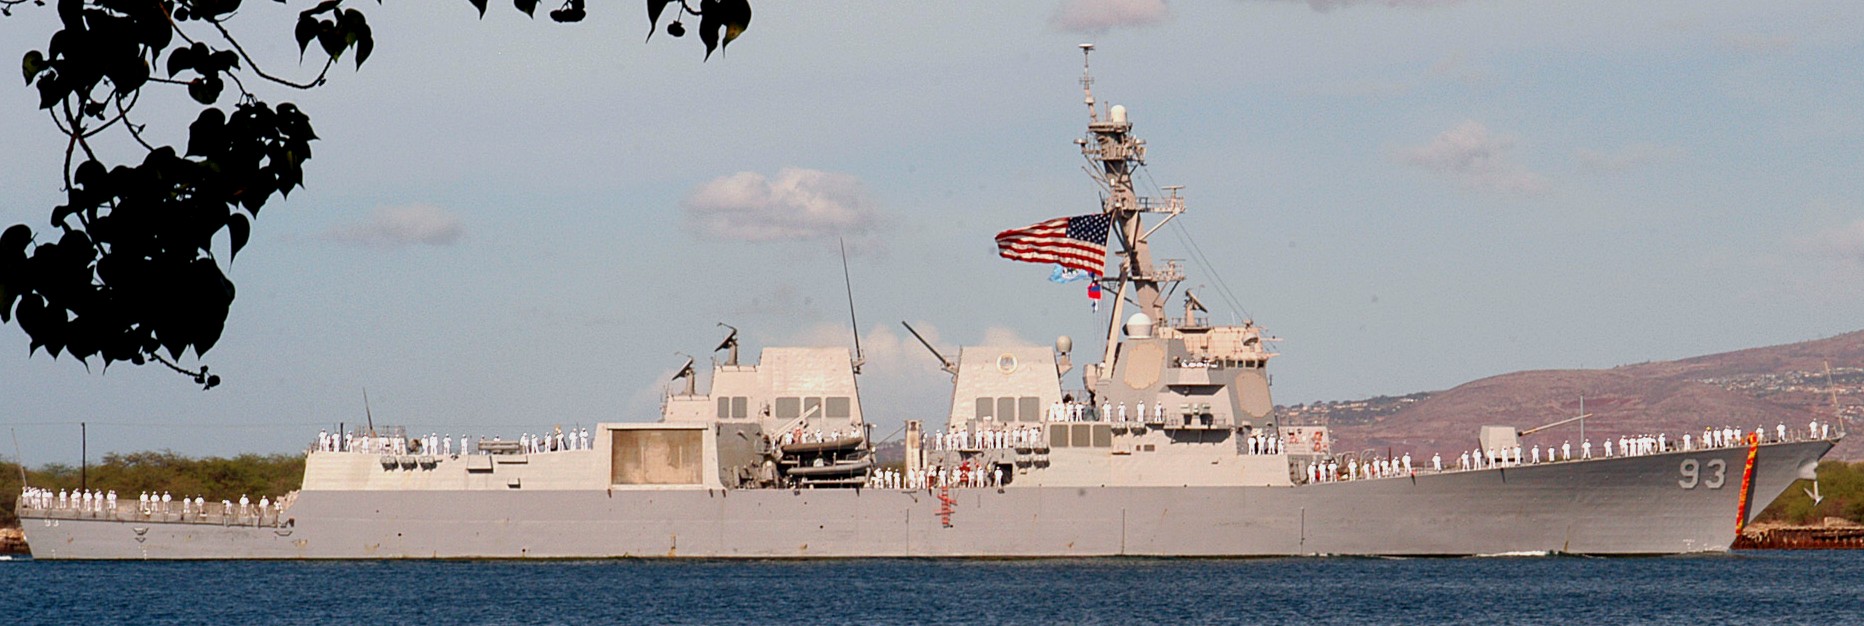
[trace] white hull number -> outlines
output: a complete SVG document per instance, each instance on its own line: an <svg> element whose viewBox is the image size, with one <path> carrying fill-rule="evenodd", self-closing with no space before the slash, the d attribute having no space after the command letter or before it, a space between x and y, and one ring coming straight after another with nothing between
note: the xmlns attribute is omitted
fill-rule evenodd
<svg viewBox="0 0 1864 626"><path fill-rule="evenodd" d="M1725 483L1726 463L1724 459L1712 459L1702 464L1696 459L1686 459L1681 462L1679 470L1681 478L1677 481L1679 486L1684 489L1693 489L1700 485L1709 489L1721 489ZM1709 472L1709 476L1704 477L1701 472L1705 469Z"/></svg>

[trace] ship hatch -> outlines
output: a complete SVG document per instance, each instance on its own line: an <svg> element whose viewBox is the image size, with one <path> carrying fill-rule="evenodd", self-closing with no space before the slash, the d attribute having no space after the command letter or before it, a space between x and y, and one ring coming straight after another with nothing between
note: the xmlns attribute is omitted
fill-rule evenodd
<svg viewBox="0 0 1864 626"><path fill-rule="evenodd" d="M611 484L633 485L700 484L702 477L702 431L694 429L618 429L612 431Z"/></svg>

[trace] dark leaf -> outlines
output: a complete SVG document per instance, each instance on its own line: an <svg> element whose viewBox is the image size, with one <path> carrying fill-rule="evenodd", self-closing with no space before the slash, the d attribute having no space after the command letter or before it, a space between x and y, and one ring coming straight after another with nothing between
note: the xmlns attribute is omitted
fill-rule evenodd
<svg viewBox="0 0 1864 626"><path fill-rule="evenodd" d="M24 224L16 224L7 228L4 232L0 232L0 259L8 258L15 254L23 254L25 246L32 241L32 230Z"/></svg>
<svg viewBox="0 0 1864 626"><path fill-rule="evenodd" d="M294 36L300 48L301 59L310 41L316 38L319 30L319 21L313 18L308 14L301 14L294 29ZM174 61L171 56L171 67Z"/></svg>
<svg viewBox="0 0 1864 626"><path fill-rule="evenodd" d="M49 109L62 100L70 91L55 71L41 76L37 83L37 88L40 93L40 109Z"/></svg>
<svg viewBox="0 0 1864 626"><path fill-rule="evenodd" d="M245 246L249 239L251 230L250 220L243 214L234 213L228 220L226 226L230 240L231 258L236 259L239 251Z"/></svg>
<svg viewBox="0 0 1864 626"><path fill-rule="evenodd" d="M481 19L482 19L487 9L487 0L468 0L478 11Z"/></svg>
<svg viewBox="0 0 1864 626"><path fill-rule="evenodd" d="M77 212L79 208L69 204L56 206L51 214L50 224L55 227L61 226L68 217Z"/></svg>
<svg viewBox="0 0 1864 626"><path fill-rule="evenodd" d="M346 44L355 44L357 51L356 65L359 69L373 49L373 41L372 32L363 14L359 11L352 9L343 12L338 22L339 28L344 32Z"/></svg>
<svg viewBox="0 0 1864 626"><path fill-rule="evenodd" d="M114 90L117 95L127 95L134 92L147 82L149 75L149 68L141 58L137 57L122 58L110 74L110 79L115 86ZM96 114L101 114L101 102L99 106Z"/></svg>
<svg viewBox="0 0 1864 626"><path fill-rule="evenodd" d="M107 184L106 180L107 172L104 166L96 160L87 160L79 164L73 174L73 181L77 186L92 190Z"/></svg>
<svg viewBox="0 0 1864 626"><path fill-rule="evenodd" d="M226 142L224 135L225 115L220 109L210 107L202 111L197 118L189 127L189 138L187 146L187 154L196 156L211 157L219 153Z"/></svg>
<svg viewBox="0 0 1864 626"><path fill-rule="evenodd" d="M325 0L313 8L302 12L301 16L315 15L333 11L341 4L341 0Z"/></svg>
<svg viewBox="0 0 1864 626"><path fill-rule="evenodd" d="M658 20L664 10L673 0L646 0L646 6L650 22L650 26L647 39L650 40L652 35L658 26ZM672 35L677 37L680 35Z"/></svg>
<svg viewBox="0 0 1864 626"><path fill-rule="evenodd" d="M193 69L198 60L198 51L191 47L182 47L171 53L166 64L167 73L171 78L183 70Z"/></svg>
<svg viewBox="0 0 1864 626"><path fill-rule="evenodd" d="M327 22L321 22L317 39L324 51L333 59L338 58L347 45L345 37L335 24Z"/></svg>
<svg viewBox="0 0 1864 626"><path fill-rule="evenodd" d="M234 51L228 50L221 50L223 51L214 52L207 57L210 61L209 65L216 71L225 71L239 68L239 56Z"/></svg>
<svg viewBox="0 0 1864 626"><path fill-rule="evenodd" d="M66 30L84 30L83 15L84 4L82 0L58 0L56 10Z"/></svg>
<svg viewBox="0 0 1864 626"><path fill-rule="evenodd" d="M194 79L188 85L187 89L191 97L199 103L209 105L214 104L224 87L223 81L215 74Z"/></svg>
<svg viewBox="0 0 1864 626"><path fill-rule="evenodd" d="M25 78L26 84L30 85L35 77L41 72L49 68L49 65L40 51L32 50L27 53L22 60L22 72Z"/></svg>
<svg viewBox="0 0 1864 626"><path fill-rule="evenodd" d="M748 0L720 0L713 10L722 12L721 19L725 26L724 40L720 43L721 48L725 47L745 31L752 16L752 12Z"/></svg>
<svg viewBox="0 0 1864 626"><path fill-rule="evenodd" d="M514 4L517 9L525 13L526 15L534 18L534 12L539 0L514 0Z"/></svg>
<svg viewBox="0 0 1864 626"><path fill-rule="evenodd" d="M716 11L708 11L703 14L699 30L699 35L706 49L705 59L709 61L709 56L717 48L719 39L719 32L723 25L716 16Z"/></svg>

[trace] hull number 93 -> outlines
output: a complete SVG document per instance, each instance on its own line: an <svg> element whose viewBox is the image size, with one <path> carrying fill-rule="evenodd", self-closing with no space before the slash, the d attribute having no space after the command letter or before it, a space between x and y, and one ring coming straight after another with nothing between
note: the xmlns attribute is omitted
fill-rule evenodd
<svg viewBox="0 0 1864 626"><path fill-rule="evenodd" d="M1700 486L1710 489L1721 489L1725 483L1726 463L1724 459L1712 459L1703 464L1696 459L1686 459L1681 462L1679 470L1680 476L1677 484L1684 489L1693 489Z"/></svg>

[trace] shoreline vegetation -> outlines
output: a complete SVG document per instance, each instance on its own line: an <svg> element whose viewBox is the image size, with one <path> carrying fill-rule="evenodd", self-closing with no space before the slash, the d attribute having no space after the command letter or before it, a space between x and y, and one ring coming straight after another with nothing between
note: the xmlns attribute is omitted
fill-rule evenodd
<svg viewBox="0 0 1864 626"><path fill-rule="evenodd" d="M165 450L108 454L87 469L90 488L104 491L115 490L119 498L133 504L141 492L171 493L176 497L199 495L216 502L222 499L237 500L242 494L276 497L298 489L302 483L305 459L304 454L245 454L229 458L217 457L193 458ZM49 464L27 469L26 476L31 486L57 491L78 489L83 479L81 467L62 464ZM22 491L20 466L12 462L0 462L0 528L19 528L16 505Z"/></svg>
<svg viewBox="0 0 1864 626"><path fill-rule="evenodd" d="M278 496L300 488L306 458L301 454L242 455L229 458L216 457L191 458L166 450L106 455L88 470L91 488L116 491L120 497L132 501L143 491L203 496L210 501L237 500L241 494ZM1755 526L1767 529L1826 526L1837 520L1864 525L1864 462L1826 461L1820 463L1818 487L1822 500L1815 503L1807 492L1814 486L1811 481L1797 481L1760 513ZM0 529L19 529L15 508L22 489L19 465L0 460ZM27 470L26 477L32 486L54 490L76 490L81 483L80 468L63 464L49 464ZM0 536L0 552L10 545L7 536Z"/></svg>

